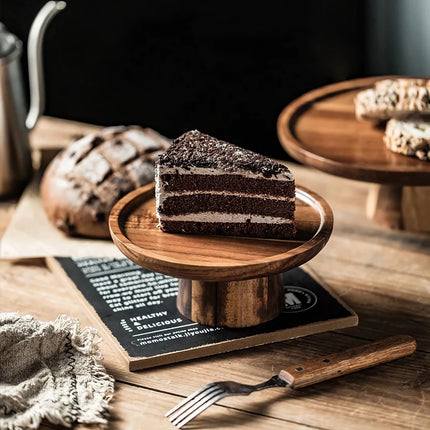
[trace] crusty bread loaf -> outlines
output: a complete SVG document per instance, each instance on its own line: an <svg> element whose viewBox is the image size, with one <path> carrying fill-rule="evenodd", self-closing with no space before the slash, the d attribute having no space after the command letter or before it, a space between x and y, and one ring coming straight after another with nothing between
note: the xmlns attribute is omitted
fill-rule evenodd
<svg viewBox="0 0 430 430"><path fill-rule="evenodd" d="M44 174L41 185L41 195L43 206L50 221L58 228L68 235L78 235L102 238L109 238L108 217L114 204L125 194L154 180L154 162L156 157L168 148L170 141L151 129L134 126L126 127L120 126L103 129L100 133L88 135L72 143L51 162Z"/></svg>
<svg viewBox="0 0 430 430"><path fill-rule="evenodd" d="M397 79L385 79L376 82L373 88L359 92L355 98L355 110L357 119L362 120L373 120L380 121L392 118L398 118L412 114L430 114L430 80L422 79L416 79L401 78Z"/></svg>
<svg viewBox="0 0 430 430"><path fill-rule="evenodd" d="M387 148L397 153L417 158L424 161L430 161L430 123L422 121L403 121L392 119L387 122L385 134L383 138Z"/></svg>

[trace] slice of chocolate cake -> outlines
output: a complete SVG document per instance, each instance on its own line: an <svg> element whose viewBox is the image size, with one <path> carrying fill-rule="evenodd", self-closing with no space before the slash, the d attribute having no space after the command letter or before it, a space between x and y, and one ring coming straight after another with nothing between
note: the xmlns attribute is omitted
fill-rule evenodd
<svg viewBox="0 0 430 430"><path fill-rule="evenodd" d="M195 130L187 132L175 140L169 149L161 155L156 163L155 177L156 183L156 209L159 222L158 227L165 232L258 237L263 238L289 239L295 235L294 213L295 209L295 185L293 176L287 167L271 159L228 143Z"/></svg>

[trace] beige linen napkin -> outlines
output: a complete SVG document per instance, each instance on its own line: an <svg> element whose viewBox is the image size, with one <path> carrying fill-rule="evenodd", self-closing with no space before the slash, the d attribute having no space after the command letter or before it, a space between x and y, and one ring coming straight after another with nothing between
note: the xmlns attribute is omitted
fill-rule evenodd
<svg viewBox="0 0 430 430"><path fill-rule="evenodd" d="M106 372L101 362L102 358L98 346L100 339L95 329L88 327L81 331L78 320L61 314L54 322L40 322L30 315L22 316L16 313L0 313L0 430L37 429L42 419L46 419L53 423L69 427L74 423L93 423L103 425L107 423L108 407L114 388L114 380Z"/></svg>

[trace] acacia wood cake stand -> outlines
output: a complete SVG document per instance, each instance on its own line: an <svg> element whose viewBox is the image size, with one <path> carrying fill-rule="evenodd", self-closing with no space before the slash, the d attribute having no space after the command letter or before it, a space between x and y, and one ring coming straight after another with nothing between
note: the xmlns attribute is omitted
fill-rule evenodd
<svg viewBox="0 0 430 430"><path fill-rule="evenodd" d="M177 308L185 316L192 321L211 326L240 327L254 326L274 319L284 307L284 297L282 273L308 261L322 249L330 237L333 225L333 214L326 201L311 191L301 187L296 189L296 214L297 234L294 240L279 240L163 233L157 226L158 221L155 212L154 183L125 195L112 209L109 219L110 230L114 242L122 253L138 265L153 271L179 278Z"/></svg>
<svg viewBox="0 0 430 430"><path fill-rule="evenodd" d="M280 114L277 125L278 136L283 147L291 156L303 163L329 173L351 179L372 182L380 184L369 192L367 204L367 216L386 226L399 229L404 228L404 220L402 212L402 195L404 186L421 186L430 185L430 162L422 161L415 158L394 153L385 147L382 139L385 131L385 124L378 125L369 121L358 121L355 116L354 98L358 92L371 87L378 80L397 76L380 76L341 82L320 88L307 93L290 103Z"/></svg>

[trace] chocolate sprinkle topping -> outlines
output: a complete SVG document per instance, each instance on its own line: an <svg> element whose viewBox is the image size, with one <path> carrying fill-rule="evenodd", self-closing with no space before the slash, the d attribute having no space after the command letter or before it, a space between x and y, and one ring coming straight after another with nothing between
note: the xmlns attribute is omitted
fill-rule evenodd
<svg viewBox="0 0 430 430"><path fill-rule="evenodd" d="M267 178L281 174L290 176L291 174L288 168L280 163L274 160L254 152L215 138L197 130L193 130L185 133L173 141L173 143L168 150L159 157L158 163L170 167L180 166L185 169L189 169L193 167L220 169L226 172L233 172L239 170L244 170L252 172L256 174L260 173Z"/></svg>

